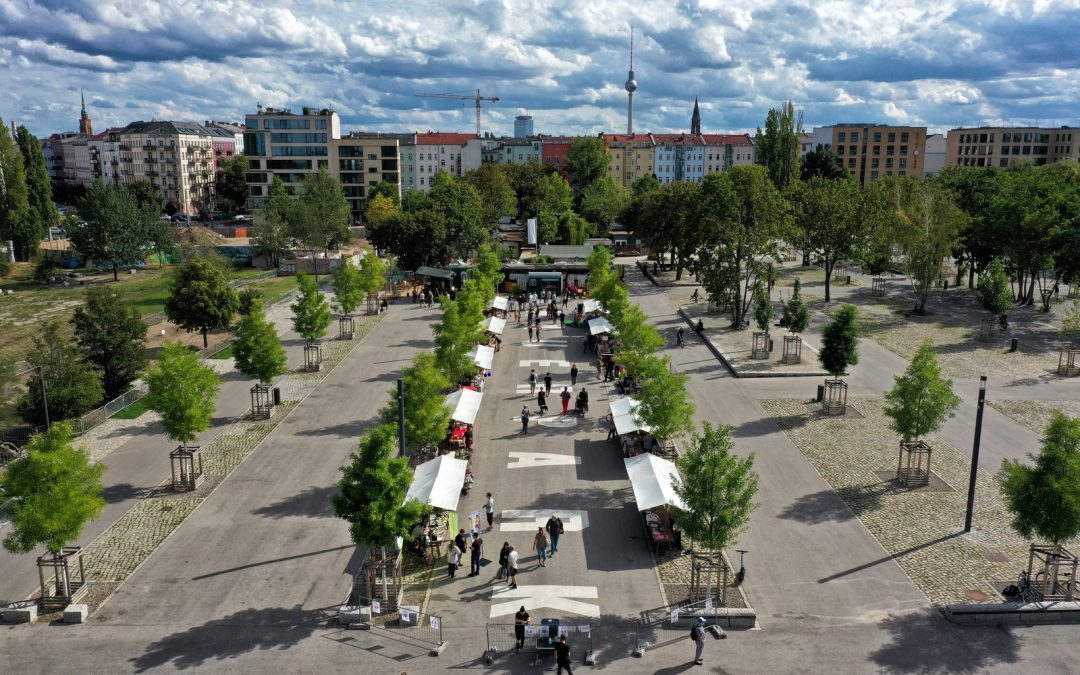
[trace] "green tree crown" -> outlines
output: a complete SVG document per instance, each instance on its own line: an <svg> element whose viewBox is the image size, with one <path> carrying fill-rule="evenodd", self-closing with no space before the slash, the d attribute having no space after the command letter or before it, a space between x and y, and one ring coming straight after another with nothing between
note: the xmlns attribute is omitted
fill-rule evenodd
<svg viewBox="0 0 1080 675"><path fill-rule="evenodd" d="M87 523L99 515L105 504L102 494L101 478L105 465L91 462L86 452L73 444L74 433L69 422L53 424L50 429L31 438L25 458L10 465L0 476L0 493L11 500L7 509L12 528L2 542L8 551L18 554L30 553L39 546L44 546L50 553L59 554L66 545L77 540Z"/></svg>
<svg viewBox="0 0 1080 675"><path fill-rule="evenodd" d="M336 303L339 310L344 316L351 316L356 309L364 299L364 289L363 289L360 269L353 265L351 258L344 257L341 265L332 272L332 286L335 293Z"/></svg>
<svg viewBox="0 0 1080 675"><path fill-rule="evenodd" d="M768 334L774 315L774 308L771 300L764 286L759 282L755 288L754 299L754 316L755 322L759 330Z"/></svg>
<svg viewBox="0 0 1080 675"><path fill-rule="evenodd" d="M160 415L167 437L184 445L189 445L195 441L198 433L209 428L212 421L220 380L212 368L200 363L196 355L180 342L165 342L159 354L157 363L148 370L145 378L149 391L147 398L148 407Z"/></svg>
<svg viewBox="0 0 1080 675"><path fill-rule="evenodd" d="M670 358L637 354L636 369L643 379L640 393L636 396L640 403L636 413L643 423L650 427L655 436L662 439L672 439L692 429L695 407L685 387L689 377L684 373L671 373L670 368Z"/></svg>
<svg viewBox="0 0 1080 675"><path fill-rule="evenodd" d="M14 241L16 257L22 260L28 260L37 247L44 235L44 226L39 212L32 209L23 156L2 118L0 118L0 175L3 179L0 183L0 239Z"/></svg>
<svg viewBox="0 0 1080 675"><path fill-rule="evenodd" d="M574 139L568 152L566 165L575 194L580 196L589 186L606 175L610 167L610 159L605 146L603 140L597 137L580 137Z"/></svg>
<svg viewBox="0 0 1080 675"><path fill-rule="evenodd" d="M809 309L801 297L801 280L795 279L793 291L791 296L784 308L784 318L789 331L794 334L798 334L806 330L810 321Z"/></svg>
<svg viewBox="0 0 1080 675"><path fill-rule="evenodd" d="M104 395L100 371L84 360L82 350L60 333L59 323L47 320L42 326L40 333L33 337L32 346L26 357L26 362L37 371L26 383L26 392L20 399L16 407L17 412L23 420L36 426L43 426L45 422L44 408L39 377L44 376L50 421L64 420L77 418L100 405Z"/></svg>
<svg viewBox="0 0 1080 675"><path fill-rule="evenodd" d="M76 308L72 322L75 328L75 339L86 361L96 366L101 372L105 398L110 400L126 392L146 365L146 338L147 326L136 309L121 302L117 293L107 286L92 286L86 289L84 305Z"/></svg>
<svg viewBox="0 0 1080 675"><path fill-rule="evenodd" d="M136 194L117 186L103 183L99 180L92 185L78 204L78 210L84 224L76 222L67 228L69 237L84 264L90 261L109 264L113 268L114 279L118 278L118 270L121 265L131 265L143 262L153 243L151 235L151 223L160 220L160 211L151 211L140 207Z"/></svg>
<svg viewBox="0 0 1080 675"><path fill-rule="evenodd" d="M275 377L288 371L287 356L281 343L275 325L266 319L261 298L254 301L250 312L242 317L238 325L233 343L233 352L236 366L238 371L265 384L270 384Z"/></svg>
<svg viewBox="0 0 1080 675"><path fill-rule="evenodd" d="M1059 331L1060 338L1069 342L1075 346L1080 340L1080 299L1074 299L1070 307L1065 309L1062 319L1062 325Z"/></svg>
<svg viewBox="0 0 1080 675"><path fill-rule="evenodd" d="M860 332L857 319L857 310L853 305L845 304L840 309L832 320L822 329L822 344L818 356L821 364L827 372L838 378L845 374L848 368L858 363L858 340Z"/></svg>
<svg viewBox="0 0 1080 675"><path fill-rule="evenodd" d="M1006 313L1012 305L1012 295L1008 277L1003 268L999 259L994 258L980 276L976 296L978 301L982 307L991 313L992 317L996 317Z"/></svg>
<svg viewBox="0 0 1080 675"><path fill-rule="evenodd" d="M450 382L438 368L434 354L422 351L413 358L413 364L402 371L403 384L405 395L405 428L406 450L410 455L426 444L435 445L444 438L451 413L444 393ZM389 402L380 412L380 420L387 425L397 425L399 417L398 402L395 390Z"/></svg>
<svg viewBox="0 0 1080 675"><path fill-rule="evenodd" d="M294 331L312 343L324 336L332 320L329 304L325 297L319 293L318 285L313 277L302 272L297 275L297 282L300 290L300 294L296 302L290 305L294 313L293 322Z"/></svg>
<svg viewBox="0 0 1080 675"><path fill-rule="evenodd" d="M930 340L926 339L920 346L903 375L894 377L894 386L886 395L885 414L891 418L891 428L907 442L918 439L941 428L946 419L953 416L960 403L960 398L952 391L952 381L943 377Z"/></svg>
<svg viewBox="0 0 1080 675"><path fill-rule="evenodd" d="M25 179L30 213L24 232L32 237L27 240L15 240L17 256L21 245L27 254L35 248L48 230L59 222L60 216L53 199L50 179L48 174L44 155L40 141L24 126L19 126L16 133L17 143L23 158Z"/></svg>
<svg viewBox="0 0 1080 675"><path fill-rule="evenodd" d="M199 331L203 337L204 349L208 344L207 335L210 330L228 327L239 306L239 300L235 290L229 286L222 271L206 258L196 258L183 266L174 277L169 297L165 304L165 311L169 320L188 331Z"/></svg>

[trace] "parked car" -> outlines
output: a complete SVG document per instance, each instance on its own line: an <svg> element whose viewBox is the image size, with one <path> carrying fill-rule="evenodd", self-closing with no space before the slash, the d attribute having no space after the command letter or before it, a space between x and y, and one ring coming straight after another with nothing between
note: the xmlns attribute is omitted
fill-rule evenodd
<svg viewBox="0 0 1080 675"><path fill-rule="evenodd" d="M241 222L247 221L251 220L251 217L247 215L241 214L237 214L233 219L234 221Z"/></svg>

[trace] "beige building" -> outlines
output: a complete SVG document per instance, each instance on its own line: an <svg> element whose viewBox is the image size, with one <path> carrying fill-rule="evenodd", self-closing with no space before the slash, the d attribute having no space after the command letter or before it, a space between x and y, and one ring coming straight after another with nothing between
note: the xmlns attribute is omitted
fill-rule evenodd
<svg viewBox="0 0 1080 675"><path fill-rule="evenodd" d="M337 176L343 185L355 222L360 219L373 186L381 182L391 183L401 190L399 150L399 135L361 132L356 132L332 142L333 157L331 173Z"/></svg>
<svg viewBox="0 0 1080 675"><path fill-rule="evenodd" d="M923 176L927 133L926 127L906 127L877 124L838 124L813 129L813 145L826 144L831 146L841 164L850 171L853 177L861 183L889 176Z"/></svg>
<svg viewBox="0 0 1080 675"><path fill-rule="evenodd" d="M946 140L945 166L992 167L1006 168L1021 163L1040 165L1068 159L1080 159L1080 130L1067 127L1053 128L1023 127L979 127L975 128L958 128L949 131Z"/></svg>
<svg viewBox="0 0 1080 675"><path fill-rule="evenodd" d="M600 135L611 161L607 176L619 182L628 189L632 189L633 183L643 177L654 173L655 141L650 134L604 134Z"/></svg>

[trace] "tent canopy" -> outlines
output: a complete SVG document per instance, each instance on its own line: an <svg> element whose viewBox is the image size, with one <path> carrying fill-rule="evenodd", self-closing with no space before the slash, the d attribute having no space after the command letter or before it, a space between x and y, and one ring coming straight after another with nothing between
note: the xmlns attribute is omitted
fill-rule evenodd
<svg viewBox="0 0 1080 675"><path fill-rule="evenodd" d="M474 362L477 367L487 370L492 368L494 352L494 348L486 345L477 345L474 349L469 352L469 358Z"/></svg>
<svg viewBox="0 0 1080 675"><path fill-rule="evenodd" d="M613 422L617 434L624 435L639 431L651 432L651 428L641 422L636 411L640 402L629 397L622 397L609 402Z"/></svg>
<svg viewBox="0 0 1080 675"><path fill-rule="evenodd" d="M603 308L599 300L593 299L586 299L579 303L583 305L583 313L588 314L602 312Z"/></svg>
<svg viewBox="0 0 1080 675"><path fill-rule="evenodd" d="M466 388L462 388L447 396L447 402L450 406L452 410L451 418L456 421L471 425L474 424L482 398L482 394L472 389Z"/></svg>
<svg viewBox="0 0 1080 675"><path fill-rule="evenodd" d="M589 331L590 335L609 334L613 334L615 330L614 326L604 317L598 317L589 320L588 323Z"/></svg>
<svg viewBox="0 0 1080 675"><path fill-rule="evenodd" d="M415 273L418 276L424 276L449 280L453 280L453 272L443 269L434 268L426 266L420 266Z"/></svg>
<svg viewBox="0 0 1080 675"><path fill-rule="evenodd" d="M505 320L497 317L489 317L480 323L484 331L497 335L502 335L505 325Z"/></svg>
<svg viewBox="0 0 1080 675"><path fill-rule="evenodd" d="M673 482L681 483L675 463L650 453L644 453L637 456L625 459L624 463L632 486L639 511L642 511L670 504L685 510L686 505L673 489Z"/></svg>
<svg viewBox="0 0 1080 675"><path fill-rule="evenodd" d="M492 301L490 306L495 309L500 310L506 311L508 307L508 299L500 296L496 296Z"/></svg>
<svg viewBox="0 0 1080 675"><path fill-rule="evenodd" d="M456 511L465 477L467 461L457 459L451 454L446 454L419 465L415 468L413 481L407 493L406 500L413 499L430 505L435 508L447 511Z"/></svg>

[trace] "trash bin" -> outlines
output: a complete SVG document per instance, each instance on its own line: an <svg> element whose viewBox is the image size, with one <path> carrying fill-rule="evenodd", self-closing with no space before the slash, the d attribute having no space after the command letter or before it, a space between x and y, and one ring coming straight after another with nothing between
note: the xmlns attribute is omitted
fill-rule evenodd
<svg viewBox="0 0 1080 675"><path fill-rule="evenodd" d="M817 390L816 401L821 402L823 401L825 392L825 385L817 385Z"/></svg>
<svg viewBox="0 0 1080 675"><path fill-rule="evenodd" d="M1018 350L1018 338L1011 338L1010 352L1017 352Z"/></svg>
<svg viewBox="0 0 1080 675"><path fill-rule="evenodd" d="M282 402L281 391L280 387L273 387L273 402L275 406L281 405Z"/></svg>
<svg viewBox="0 0 1080 675"><path fill-rule="evenodd" d="M849 286L851 283L851 276L849 275L847 275L846 282Z"/></svg>

